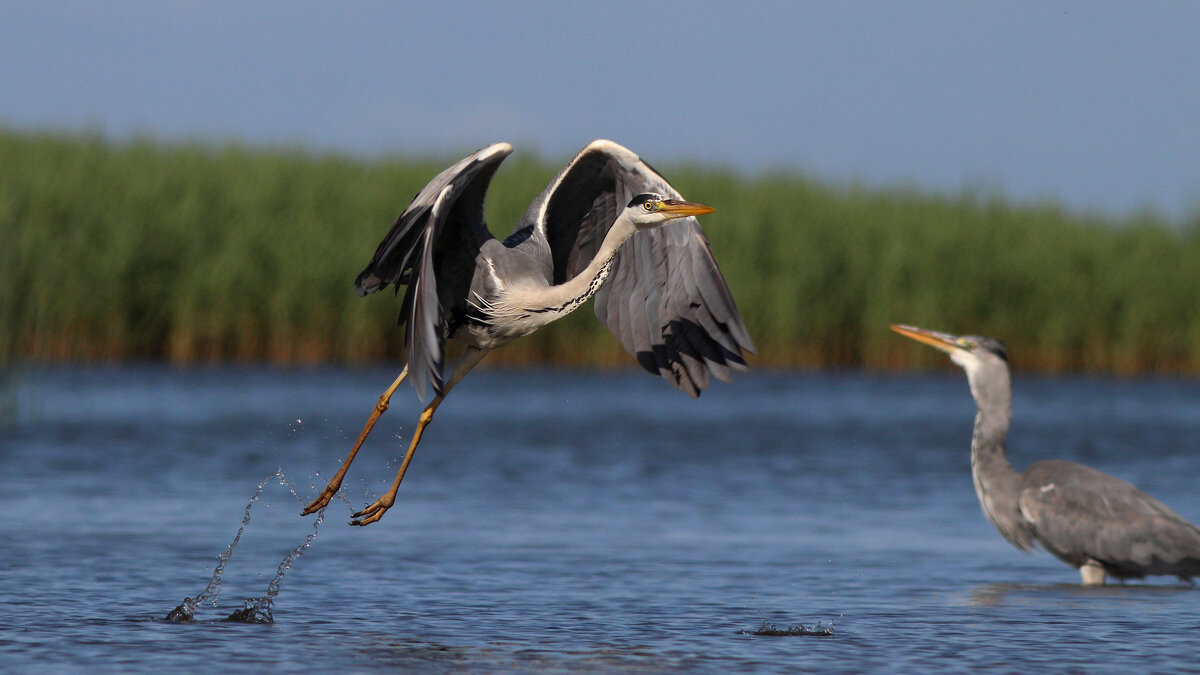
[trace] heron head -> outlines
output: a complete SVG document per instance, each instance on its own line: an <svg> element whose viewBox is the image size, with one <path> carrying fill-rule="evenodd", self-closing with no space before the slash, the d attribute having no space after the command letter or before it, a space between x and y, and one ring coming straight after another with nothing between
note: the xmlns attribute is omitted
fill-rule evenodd
<svg viewBox="0 0 1200 675"><path fill-rule="evenodd" d="M969 335L959 336L905 325L891 324L890 328L897 333L931 346L949 354L952 361L967 371L970 375L989 367L998 365L1006 367L1008 361L1005 347L1002 342L988 337Z"/></svg>
<svg viewBox="0 0 1200 675"><path fill-rule="evenodd" d="M952 361L965 370L972 394L979 409L1005 412L1011 410L1011 383L1006 352L1003 342L987 337L970 335L959 336L908 326L892 324L891 329L900 334L931 346L949 354Z"/></svg>
<svg viewBox="0 0 1200 675"><path fill-rule="evenodd" d="M627 206L627 212L630 219L638 230L648 229L659 226L673 219L706 214L716 210L712 207L698 203L668 198L656 193L643 193L634 197Z"/></svg>

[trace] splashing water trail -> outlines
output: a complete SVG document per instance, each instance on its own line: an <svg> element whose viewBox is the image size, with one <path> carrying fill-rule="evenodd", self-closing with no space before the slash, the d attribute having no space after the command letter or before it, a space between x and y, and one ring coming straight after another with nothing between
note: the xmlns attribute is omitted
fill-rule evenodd
<svg viewBox="0 0 1200 675"><path fill-rule="evenodd" d="M291 569L294 563L312 543L324 518L325 511L323 507L318 513L312 532L307 535L303 541L289 552L279 564L275 575L269 584L266 592L263 597L246 599L243 608L230 614L226 620L250 623L273 623L273 618L271 610L274 598L278 595L281 583L286 572ZM286 486L297 499L304 503L291 483L284 478L281 468L277 473L281 483Z"/></svg>
<svg viewBox="0 0 1200 675"><path fill-rule="evenodd" d="M183 601L166 615L165 620L180 623L194 622L195 613L200 604L207 601L215 607L220 593L221 576L251 517L251 509L259 499L267 483L277 478L301 504L305 503L292 484L283 474L282 467L278 467L276 472L263 478L258 484L255 492L246 505L243 518L235 536L223 554L218 557L218 562L212 578L203 591L194 597L185 597ZM311 533L285 556L279 565L263 597L246 599L242 608L231 613L225 620L248 623L273 623L271 608L274 600L278 594L283 577L295 562L312 543L324 518L325 512L324 507L318 513Z"/></svg>

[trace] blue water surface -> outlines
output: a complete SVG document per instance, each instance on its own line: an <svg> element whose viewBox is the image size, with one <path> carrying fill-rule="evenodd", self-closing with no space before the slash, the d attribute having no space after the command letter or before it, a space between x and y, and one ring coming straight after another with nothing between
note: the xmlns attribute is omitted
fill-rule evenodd
<svg viewBox="0 0 1200 675"><path fill-rule="evenodd" d="M968 452L974 408L962 373L892 376L851 373L754 373L690 399L642 373L487 370L473 374L447 400L429 429L392 510L369 528L348 527L349 514L387 490L420 410L411 388L403 388L359 456L307 548L317 517L298 515L343 458L393 371L389 368L296 370L243 367L180 369L146 366L27 369L17 379L15 417L0 425L0 494L3 498L0 614L0 669L8 671L96 671L581 672L1011 671L1200 671L1200 591L1168 577L1102 588L1079 588L1078 573L1044 553L1024 555L1001 540L979 511L971 483ZM1009 455L1018 469L1049 456L1077 460L1136 483L1194 521L1200 516L1200 381L1164 379L1018 378ZM250 519L223 572L216 602L202 602L190 624L162 620L180 601L203 591L250 505ZM281 581L268 624L224 622L248 598L262 598L289 550L302 551ZM832 628L832 635L773 637L752 635L764 624Z"/></svg>

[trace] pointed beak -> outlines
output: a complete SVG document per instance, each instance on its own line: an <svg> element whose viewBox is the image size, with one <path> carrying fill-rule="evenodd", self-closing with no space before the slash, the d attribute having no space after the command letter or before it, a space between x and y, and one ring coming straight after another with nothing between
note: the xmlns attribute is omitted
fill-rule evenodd
<svg viewBox="0 0 1200 675"><path fill-rule="evenodd" d="M659 211L666 214L672 219L693 216L697 216L714 212L716 209L710 206L698 203L680 200L670 199L666 199L661 202L661 207Z"/></svg>
<svg viewBox="0 0 1200 675"><path fill-rule="evenodd" d="M895 324L890 324L891 330L922 343L932 346L946 353L950 353L963 348L959 341L959 337L955 335L924 329L918 327Z"/></svg>

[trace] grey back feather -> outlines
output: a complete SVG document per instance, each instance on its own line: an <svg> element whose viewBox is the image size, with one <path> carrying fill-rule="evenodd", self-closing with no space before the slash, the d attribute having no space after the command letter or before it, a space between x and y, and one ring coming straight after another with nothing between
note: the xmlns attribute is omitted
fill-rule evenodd
<svg viewBox="0 0 1200 675"><path fill-rule="evenodd" d="M1020 500L1022 512L1031 523L1040 542L1052 553L1064 561L1077 566L1090 559L1102 563L1109 573L1121 578L1140 577L1149 574L1171 574L1186 578L1200 574L1200 530L1168 506L1129 483L1086 466L1067 461L1049 460L1036 463L1025 472Z"/></svg>

